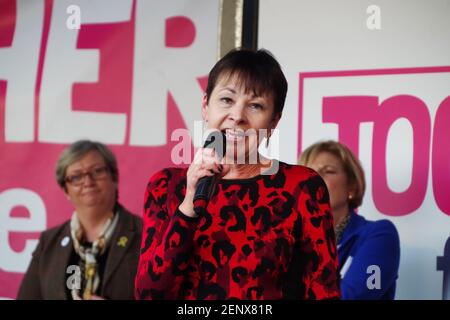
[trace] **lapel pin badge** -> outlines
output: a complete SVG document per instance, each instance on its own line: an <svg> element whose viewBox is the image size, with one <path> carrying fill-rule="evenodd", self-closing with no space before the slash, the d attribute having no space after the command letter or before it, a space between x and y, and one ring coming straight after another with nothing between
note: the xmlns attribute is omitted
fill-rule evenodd
<svg viewBox="0 0 450 320"><path fill-rule="evenodd" d="M128 238L125 236L121 236L123 237L120 237L118 242L117 245L121 247L125 247L128 241Z"/></svg>
<svg viewBox="0 0 450 320"><path fill-rule="evenodd" d="M70 238L67 236L65 236L61 241L61 245L62 247L66 247L70 241Z"/></svg>

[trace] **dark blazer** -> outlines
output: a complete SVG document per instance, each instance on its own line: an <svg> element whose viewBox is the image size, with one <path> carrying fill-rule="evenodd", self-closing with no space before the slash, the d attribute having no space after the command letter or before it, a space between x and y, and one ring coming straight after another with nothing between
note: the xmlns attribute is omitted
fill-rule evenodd
<svg viewBox="0 0 450 320"><path fill-rule="evenodd" d="M21 284L17 299L41 299L64 300L68 298L66 292L66 271L73 248L73 244L70 234L70 220L63 224L48 230L42 233L37 247L34 253L30 264ZM119 220L111 239L109 251L102 281L97 294L107 299L133 299L134 289L134 280L137 269L142 231L142 219L130 213L124 207L119 207ZM123 236L127 239L125 244Z"/></svg>
<svg viewBox="0 0 450 320"><path fill-rule="evenodd" d="M344 231L341 239L337 246L339 263L339 270L342 279L340 284L341 288L342 299L361 299L365 300L374 299L390 300L394 299L400 259L400 242L398 233L393 223L388 220L369 221L355 212L350 212L351 216L348 224ZM379 289L376 284L377 272L379 276ZM369 281L370 286L366 285Z"/></svg>

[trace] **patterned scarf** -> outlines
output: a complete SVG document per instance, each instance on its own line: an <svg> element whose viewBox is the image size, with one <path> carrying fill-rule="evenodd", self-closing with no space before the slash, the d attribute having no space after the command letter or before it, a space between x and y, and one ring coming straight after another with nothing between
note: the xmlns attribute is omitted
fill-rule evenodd
<svg viewBox="0 0 450 320"><path fill-rule="evenodd" d="M97 291L100 281L98 270L97 258L104 253L111 238L118 221L119 214L117 212L110 218L106 222L99 237L93 242L91 247L83 245L82 242L84 235L84 231L75 212L72 216L70 224L71 228L71 235L75 251L80 257L84 263L85 267L84 278L85 287L82 296L83 299L87 300ZM73 299L80 299L80 290L75 288L71 291Z"/></svg>

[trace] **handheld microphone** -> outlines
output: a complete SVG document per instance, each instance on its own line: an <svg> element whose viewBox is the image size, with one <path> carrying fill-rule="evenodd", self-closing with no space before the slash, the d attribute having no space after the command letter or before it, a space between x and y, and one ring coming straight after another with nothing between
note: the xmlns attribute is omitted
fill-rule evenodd
<svg viewBox="0 0 450 320"><path fill-rule="evenodd" d="M199 179L193 201L194 205L194 211L198 214L206 207L210 197L211 193L211 187L215 178L211 176L206 176ZM220 160L224 157L226 152L226 138L224 133L220 131L216 130L209 134L204 144L203 148L210 148L214 149Z"/></svg>

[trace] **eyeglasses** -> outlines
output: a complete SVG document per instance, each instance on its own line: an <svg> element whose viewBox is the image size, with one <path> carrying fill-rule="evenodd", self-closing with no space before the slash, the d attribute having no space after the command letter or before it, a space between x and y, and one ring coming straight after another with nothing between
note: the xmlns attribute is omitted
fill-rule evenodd
<svg viewBox="0 0 450 320"><path fill-rule="evenodd" d="M105 166L101 167L97 167L83 173L79 173L75 174L65 177L65 181L70 184L76 186L82 185L84 182L87 175L93 180L100 180L106 178L109 172L109 169Z"/></svg>

